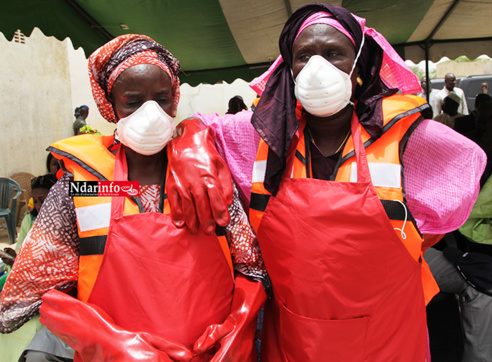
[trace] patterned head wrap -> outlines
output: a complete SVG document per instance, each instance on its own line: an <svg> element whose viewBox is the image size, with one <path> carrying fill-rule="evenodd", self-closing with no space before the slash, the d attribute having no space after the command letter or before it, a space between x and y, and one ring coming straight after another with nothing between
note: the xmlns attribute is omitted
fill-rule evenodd
<svg viewBox="0 0 492 362"><path fill-rule="evenodd" d="M169 51L149 37L143 35L133 34L126 34L115 38L98 49L89 57L89 75L93 94L95 101L102 116L110 122L116 123L117 120L113 106L109 100L114 82L123 71L133 66L140 64L150 64L155 65L164 70L171 80L173 95L173 117L175 112L180 98L179 81L178 75L181 68L179 62Z"/></svg>
<svg viewBox="0 0 492 362"><path fill-rule="evenodd" d="M281 55L264 74L254 80L249 86L262 96L252 117L252 123L260 136L269 145L269 152L264 187L275 196L286 165L286 159L290 145L299 126L299 122L296 117L296 100L294 92L294 83L291 72L294 43L299 35L305 28L314 24L326 24L332 26L350 39L356 51L361 53L357 62L359 75L362 80L362 85L357 87L355 93L356 106L355 110L360 122L371 135L375 136L381 131L383 123L382 106L382 99L399 91L406 93L416 93L422 90L419 81L383 36L374 30L365 26L365 19L355 16L343 7L319 3L312 3L299 8L286 22L279 39L279 47Z"/></svg>

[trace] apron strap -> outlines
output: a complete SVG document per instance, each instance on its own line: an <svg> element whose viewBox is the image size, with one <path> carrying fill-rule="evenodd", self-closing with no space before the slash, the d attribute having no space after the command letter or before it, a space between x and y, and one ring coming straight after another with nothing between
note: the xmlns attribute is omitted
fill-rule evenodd
<svg viewBox="0 0 492 362"><path fill-rule="evenodd" d="M355 112L353 112L351 122L351 130L355 154L356 154L357 172L357 182L368 183L372 182L369 170L364 144L362 141L358 118ZM302 131L304 133L305 149L305 159L300 154L296 156L304 163L306 170L306 177L311 179L311 172L310 139L306 125Z"/></svg>
<svg viewBox="0 0 492 362"><path fill-rule="evenodd" d="M360 130L358 118L354 110L352 117L351 124L352 140L353 138L354 150L356 155L357 171L357 182L362 183L371 183L371 178L364 145L362 141Z"/></svg>
<svg viewBox="0 0 492 362"><path fill-rule="evenodd" d="M115 163L113 180L128 180L128 167L126 159L126 156L123 145L118 150L115 159ZM121 196L122 197L112 197L111 204L111 218L120 217L124 215L124 205L125 197ZM164 193L166 177L167 163L167 157L165 157L165 161L163 169L163 174L161 177L160 193L159 204L159 212L163 214L164 202L165 198L167 198L167 194ZM140 213L144 213L144 209L140 198L137 196L135 197L129 197L138 207Z"/></svg>

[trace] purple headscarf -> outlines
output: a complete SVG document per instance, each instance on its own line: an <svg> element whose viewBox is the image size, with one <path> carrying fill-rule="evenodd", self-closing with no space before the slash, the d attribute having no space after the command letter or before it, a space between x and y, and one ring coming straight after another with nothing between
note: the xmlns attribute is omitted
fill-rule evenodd
<svg viewBox="0 0 492 362"><path fill-rule="evenodd" d="M357 53L364 37L364 42L358 62L359 74L363 82L362 86L358 86L355 92L355 98L357 102L355 110L360 122L372 136L377 136L383 126L382 99L397 92L399 84L404 85L406 93L410 90L419 90L420 86L416 78L404 64L401 59L382 36L373 29L365 28L364 19L355 16L344 8L338 6L319 3L313 3L300 8L287 20L279 39L279 46L282 59L274 64L268 72L268 78L259 102L252 118L252 123L261 137L269 146L268 159L264 185L267 190L275 195L278 189L286 164L287 153L292 140L299 126L295 113L296 103L294 92L294 84L291 73L292 64L293 46L301 27L307 19L319 12L328 12L346 31L345 35L351 39ZM396 70L402 70L406 75L406 69L410 73L409 78L401 82L384 82L380 74L386 75L387 71L381 69L384 59L386 64L394 65L399 60Z"/></svg>

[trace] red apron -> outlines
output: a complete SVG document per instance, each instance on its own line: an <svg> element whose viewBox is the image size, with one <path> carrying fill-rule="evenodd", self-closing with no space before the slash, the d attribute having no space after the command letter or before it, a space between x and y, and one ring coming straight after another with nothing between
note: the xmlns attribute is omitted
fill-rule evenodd
<svg viewBox="0 0 492 362"><path fill-rule="evenodd" d="M258 239L266 266L272 281L274 297L265 310L262 345L262 360L267 361L425 361L427 347L425 310L420 265L411 256L395 232L373 187L356 117L352 118L352 133L357 156L358 183L298 178L283 178L276 197L271 197L258 230Z"/></svg>
<svg viewBox="0 0 492 362"><path fill-rule="evenodd" d="M124 197L112 197L111 220L104 256L98 276L88 302L99 306L109 314L119 326L132 332L145 331L178 342L191 349L196 340L210 324L222 323L229 314L231 305L234 285L233 276L217 237L203 234L191 234L186 228L178 229L172 224L170 215L159 213L143 213L132 215L123 215ZM124 151L120 151L115 160L114 180L127 180L127 166Z"/></svg>

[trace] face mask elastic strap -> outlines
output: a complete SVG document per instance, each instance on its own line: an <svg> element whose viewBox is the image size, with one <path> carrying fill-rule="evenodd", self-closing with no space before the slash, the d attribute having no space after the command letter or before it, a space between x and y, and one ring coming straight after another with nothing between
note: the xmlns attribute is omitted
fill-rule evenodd
<svg viewBox="0 0 492 362"><path fill-rule="evenodd" d="M349 74L349 79L352 75L353 71L354 70L357 63L358 59L360 55L365 41L365 37L363 33L362 40L362 41L357 54L351 70Z"/></svg>

